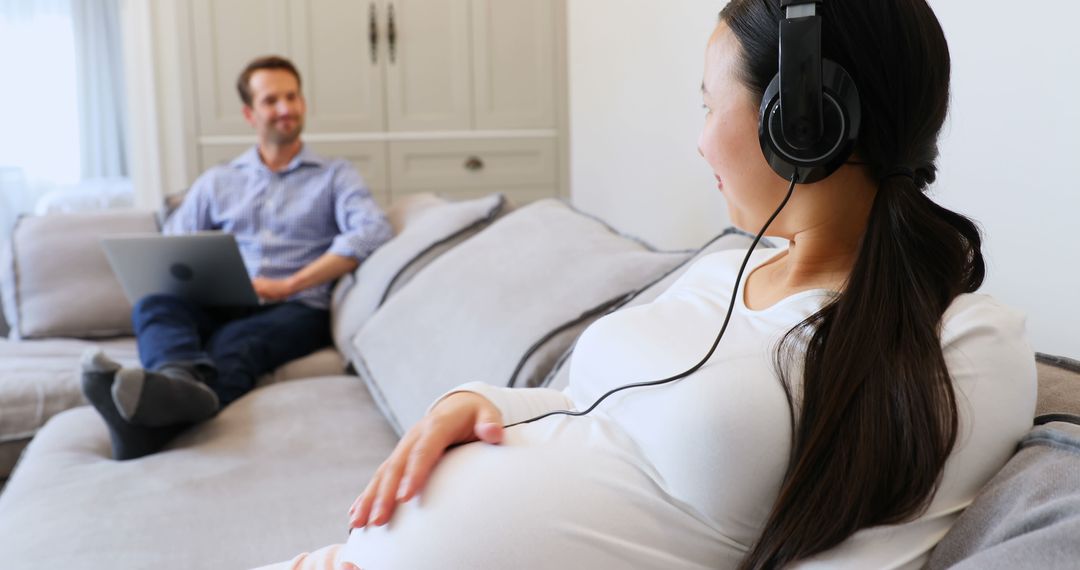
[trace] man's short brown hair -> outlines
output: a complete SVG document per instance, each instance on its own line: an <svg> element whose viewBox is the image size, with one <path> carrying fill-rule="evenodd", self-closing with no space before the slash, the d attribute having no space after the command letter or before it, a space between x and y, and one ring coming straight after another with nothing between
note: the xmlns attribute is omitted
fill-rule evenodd
<svg viewBox="0 0 1080 570"><path fill-rule="evenodd" d="M263 70L284 70L290 73L296 78L298 87L301 87L301 78L298 71L292 62L283 57L272 55L257 58L249 63L241 73L238 78L237 83L237 89L242 102L250 108L253 104L253 96L250 86L250 81L251 77L256 71Z"/></svg>

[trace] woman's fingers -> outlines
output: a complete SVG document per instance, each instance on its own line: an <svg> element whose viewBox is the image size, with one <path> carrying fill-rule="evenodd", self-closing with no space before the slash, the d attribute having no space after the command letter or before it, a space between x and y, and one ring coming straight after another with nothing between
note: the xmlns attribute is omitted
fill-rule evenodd
<svg viewBox="0 0 1080 570"><path fill-rule="evenodd" d="M443 422L427 419L412 430L383 465L362 497L361 505L355 515L357 526L386 524L392 516L398 503L410 500L422 486L444 450L452 443L452 437Z"/></svg>
<svg viewBox="0 0 1080 570"><path fill-rule="evenodd" d="M402 503L411 500L426 483L436 464L440 460L450 443L445 438L433 433L419 439L409 455L404 477L400 485L396 499Z"/></svg>
<svg viewBox="0 0 1080 570"><path fill-rule="evenodd" d="M369 521L370 516L375 497L375 490L379 488L382 467L381 466L366 488L356 500L349 512L350 518L350 528L357 528L366 526Z"/></svg>
<svg viewBox="0 0 1080 570"><path fill-rule="evenodd" d="M403 475L407 459L407 454L395 452L388 462L382 476L378 487L375 492L374 503L372 507L369 523L377 526L385 524L389 521L396 507L396 497L399 485Z"/></svg>
<svg viewBox="0 0 1080 570"><path fill-rule="evenodd" d="M446 397L438 406L439 411L428 415L408 432L391 455L380 467L365 490L354 502L349 512L351 528L359 528L369 524L382 525L389 521L398 503L409 501L424 487L435 467L451 444L479 440L494 444L502 442L503 432L501 413L482 396L468 393L459 393Z"/></svg>
<svg viewBox="0 0 1080 570"><path fill-rule="evenodd" d="M355 501L349 512L351 528L358 528L374 522L376 507L380 497L380 492L384 485L387 474L393 467L393 463L410 452L417 435L411 431L402 438L391 455L378 469L362 493Z"/></svg>

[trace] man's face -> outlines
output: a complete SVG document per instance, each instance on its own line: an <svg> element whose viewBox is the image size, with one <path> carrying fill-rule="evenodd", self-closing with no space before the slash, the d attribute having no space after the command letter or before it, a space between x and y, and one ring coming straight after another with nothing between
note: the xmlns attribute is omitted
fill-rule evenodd
<svg viewBox="0 0 1080 570"><path fill-rule="evenodd" d="M249 84L252 95L252 106L244 106L243 112L246 120L256 129L260 142L278 145L287 145L296 141L299 137L303 127L306 105L296 77L287 71L276 69L257 70L250 78Z"/></svg>

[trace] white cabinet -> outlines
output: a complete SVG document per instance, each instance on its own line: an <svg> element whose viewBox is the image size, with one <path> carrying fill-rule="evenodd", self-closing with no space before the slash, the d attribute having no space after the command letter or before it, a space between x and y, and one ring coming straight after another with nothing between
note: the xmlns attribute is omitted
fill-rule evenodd
<svg viewBox="0 0 1080 570"><path fill-rule="evenodd" d="M190 45L194 52L197 101L198 133L204 135L250 134L250 129L240 113L241 106L236 87L236 78L247 63L259 54L288 52L288 33L285 15L286 0L195 0L191 2L193 35Z"/></svg>
<svg viewBox="0 0 1080 570"><path fill-rule="evenodd" d="M385 42L378 42L378 4L353 0L290 0L289 7L291 44L280 53L288 54L301 72L308 111L306 130L312 133L376 132L385 130L384 103L385 80L382 66L385 59ZM376 43L370 40L375 25Z"/></svg>
<svg viewBox="0 0 1080 570"><path fill-rule="evenodd" d="M386 2L388 40L389 49L386 68L388 130L395 131L464 130L472 127L472 90L470 68L469 0L394 0Z"/></svg>
<svg viewBox="0 0 1080 570"><path fill-rule="evenodd" d="M243 119L235 81L243 66L256 56L278 54L291 58L301 71L308 112L304 140L322 154L348 158L356 164L381 202L390 202L394 196L424 190L466 196L500 189L517 202L559 194L562 181L564 66L561 61L563 31L560 26L565 0L193 0L186 4L191 23L188 40L194 96L194 133L198 171L229 159L255 141L251 128Z"/></svg>
<svg viewBox="0 0 1080 570"><path fill-rule="evenodd" d="M557 98L556 53L551 39L557 37L552 2L532 0L472 0L474 124L477 129L506 129L556 126L555 103Z"/></svg>
<svg viewBox="0 0 1080 570"><path fill-rule="evenodd" d="M409 141L391 142L389 146L389 169L395 192L402 193L438 191L448 194L462 195L500 191L511 193L524 192L534 193L553 186L556 181L555 142L550 139L473 139L465 140Z"/></svg>

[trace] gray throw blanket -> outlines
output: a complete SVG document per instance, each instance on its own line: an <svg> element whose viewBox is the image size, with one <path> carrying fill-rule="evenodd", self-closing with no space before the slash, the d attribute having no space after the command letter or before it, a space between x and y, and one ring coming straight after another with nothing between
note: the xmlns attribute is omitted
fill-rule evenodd
<svg viewBox="0 0 1080 570"><path fill-rule="evenodd" d="M1035 427L1022 441L1018 451L1005 466L984 488L933 552L927 566L931 570L950 568L962 570L1009 569L1080 569L1080 416L1057 415L1046 419L1055 420Z"/></svg>

